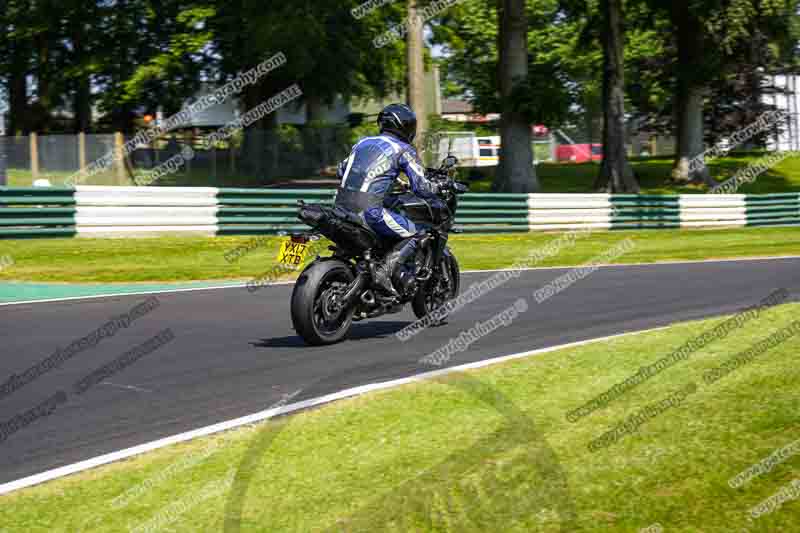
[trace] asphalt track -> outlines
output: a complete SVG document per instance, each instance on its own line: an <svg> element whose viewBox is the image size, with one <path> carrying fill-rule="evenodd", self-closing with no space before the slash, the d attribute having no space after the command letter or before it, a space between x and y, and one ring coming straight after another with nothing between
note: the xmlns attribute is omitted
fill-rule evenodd
<svg viewBox="0 0 800 533"><path fill-rule="evenodd" d="M414 319L410 311L355 324L350 340L330 347L306 347L292 329L288 306L292 285L274 285L252 294L241 288L158 294L161 305L147 315L0 400L0 424L34 407L62 389L68 397L50 416L39 418L0 442L0 483L266 409L289 393L302 390L292 401L334 392L344 388L399 378L431 370L417 361L475 324L505 309L521 296L527 299L531 307L511 324L473 343L467 351L455 355L448 364L457 365L498 356L727 313L755 304L777 288L786 288L795 302L800 291L800 258L764 260L603 267L541 304L536 304L531 293L570 269L528 270L454 314L446 325L426 330L404 343L393 335ZM149 296L130 295L106 298L0 306L0 384L98 328L114 316L125 313ZM72 384L155 335L167 327L172 330L175 339L80 395L72 394ZM463 274L463 287L492 275L488 272Z"/></svg>

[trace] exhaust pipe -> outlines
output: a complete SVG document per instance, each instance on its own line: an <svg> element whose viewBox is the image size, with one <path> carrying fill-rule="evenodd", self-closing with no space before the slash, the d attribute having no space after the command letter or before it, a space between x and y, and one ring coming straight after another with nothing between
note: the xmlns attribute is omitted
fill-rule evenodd
<svg viewBox="0 0 800 533"><path fill-rule="evenodd" d="M348 307L353 304L367 283L367 275L363 272L359 272L357 276L350 285L342 297L341 302L341 306Z"/></svg>

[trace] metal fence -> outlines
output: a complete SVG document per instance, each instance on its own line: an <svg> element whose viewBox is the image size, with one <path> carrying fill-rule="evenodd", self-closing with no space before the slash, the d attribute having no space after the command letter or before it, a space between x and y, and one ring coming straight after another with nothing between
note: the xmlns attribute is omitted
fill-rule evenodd
<svg viewBox="0 0 800 533"><path fill-rule="evenodd" d="M168 134L149 143L125 147L134 136L120 134L40 135L0 137L0 159L4 153L8 176L3 184L0 171L0 185L29 187L38 182L58 186L73 184L107 186L111 185L200 186L235 187L292 186L300 179L310 187L335 185L336 164L347 156L358 135L357 131L344 126L300 127L282 125L275 130L249 130L213 144L206 142L209 132L197 131ZM429 135L421 154L426 164L435 167L450 150L462 161L462 166L479 169L496 166L499 160L500 135L483 135L472 132L444 131ZM602 158L599 133L586 125L561 128L532 136L532 149L536 162L579 162L598 161ZM638 134L630 137L630 155L661 155L674 153L674 141ZM85 177L78 177L79 172L107 156L119 156L108 166Z"/></svg>
<svg viewBox="0 0 800 533"><path fill-rule="evenodd" d="M255 186L272 185L295 179L329 179L334 176L337 164L349 154L353 140L351 130L346 127L304 128L283 126L274 131L248 130L246 136L240 132L225 141L212 144L207 141L208 132L198 131L165 135L149 143L127 147L133 135L113 134L40 135L0 137L0 157L5 161L6 181L0 185L29 187L38 181L55 186L69 185L77 177L77 184L99 185L214 186ZM105 156L120 156L109 165L87 177L78 174Z"/></svg>
<svg viewBox="0 0 800 533"><path fill-rule="evenodd" d="M147 143L123 149L134 136L120 134L40 135L0 137L0 186L31 186L38 182L58 186L75 184L104 186L115 185L250 187L276 186L296 187L300 181L303 187L335 186L336 164L347 156L361 131L344 126L306 127L283 125L274 130L251 129L214 144L206 142L210 131L171 133ZM535 162L581 163L598 162L602 159L601 116L591 116L574 124L550 130L533 131L532 146ZM491 176L491 171L499 162L500 134L483 134L472 131L439 131L427 135L421 155L428 166L436 166L449 151L457 156L471 178ZM627 134L627 150L630 157L673 156L676 147L674 139L635 129L632 125ZM120 156L106 167L73 181L80 172L108 155Z"/></svg>

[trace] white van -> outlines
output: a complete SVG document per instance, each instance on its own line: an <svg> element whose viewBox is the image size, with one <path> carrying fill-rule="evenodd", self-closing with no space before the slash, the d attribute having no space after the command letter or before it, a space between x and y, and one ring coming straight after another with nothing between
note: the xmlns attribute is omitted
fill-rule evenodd
<svg viewBox="0 0 800 533"><path fill-rule="evenodd" d="M449 153L458 158L460 167L479 167L496 166L499 161L500 136L477 136L471 132L445 132L447 136L439 140L439 154L442 158Z"/></svg>
<svg viewBox="0 0 800 533"><path fill-rule="evenodd" d="M439 151L440 159L450 153L459 159L459 167L491 167L499 165L499 153L501 145L501 136L477 136L471 132L444 132L448 137L439 139ZM534 154L534 166L538 163Z"/></svg>

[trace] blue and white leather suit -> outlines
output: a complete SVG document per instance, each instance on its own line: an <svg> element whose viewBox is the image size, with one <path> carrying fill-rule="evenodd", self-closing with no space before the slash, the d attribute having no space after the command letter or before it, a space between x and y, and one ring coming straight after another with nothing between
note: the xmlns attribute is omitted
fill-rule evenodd
<svg viewBox="0 0 800 533"><path fill-rule="evenodd" d="M336 204L362 215L366 223L381 237L398 239L410 237L418 231L414 223L399 213L385 208L383 203L384 199L392 189L401 172L407 174L413 194L436 203L440 201L435 195L437 186L426 178L424 167L413 146L388 133L377 136L364 138L354 146L349 157L341 163L337 174L341 182L336 198Z"/></svg>

